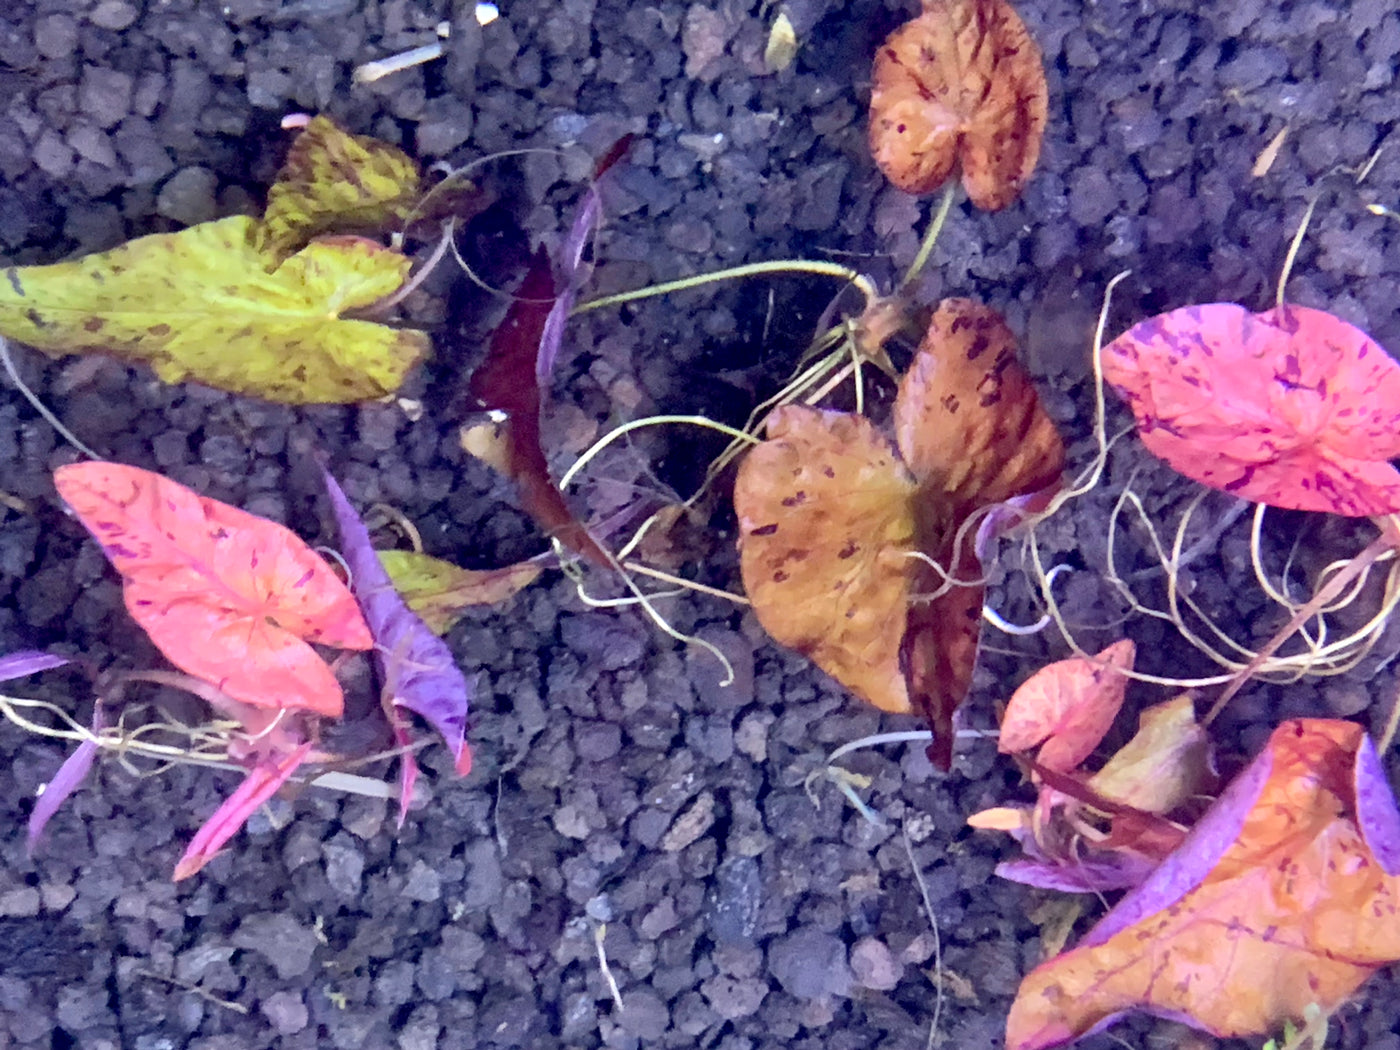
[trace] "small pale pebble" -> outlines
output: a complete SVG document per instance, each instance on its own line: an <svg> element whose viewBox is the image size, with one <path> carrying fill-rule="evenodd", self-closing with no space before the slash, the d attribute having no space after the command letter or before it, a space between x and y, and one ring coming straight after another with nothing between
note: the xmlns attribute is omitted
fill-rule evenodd
<svg viewBox="0 0 1400 1050"><path fill-rule="evenodd" d="M889 991L897 985L902 974L903 966L897 962L890 950L882 941L871 937L866 937L857 942L851 950L849 964L857 984L876 991Z"/></svg>
<svg viewBox="0 0 1400 1050"><path fill-rule="evenodd" d="M0 916L11 917L32 917L40 913L41 897L38 889L31 887L23 887L0 894Z"/></svg>
<svg viewBox="0 0 1400 1050"><path fill-rule="evenodd" d="M688 809L678 817L661 840L660 847L664 852L680 852L700 839L714 825L714 796L707 791L702 793Z"/></svg>

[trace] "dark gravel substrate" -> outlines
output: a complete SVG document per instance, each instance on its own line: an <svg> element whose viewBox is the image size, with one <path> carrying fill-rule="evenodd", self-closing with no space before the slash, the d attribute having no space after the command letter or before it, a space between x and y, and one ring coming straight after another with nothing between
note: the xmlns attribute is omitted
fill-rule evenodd
<svg viewBox="0 0 1400 1050"><path fill-rule="evenodd" d="M633 612L589 610L558 576L455 628L449 642L480 686L471 728L476 769L454 782L440 753L427 752L432 798L396 836L386 806L313 791L271 807L200 877L175 887L166 877L192 831L234 783L231 775L183 768L138 780L110 760L54 821L41 857L26 859L22 822L62 751L0 722L0 1047L235 1050L271 1048L700 1047L719 1050L923 1048L934 1005L932 940L897 827L905 820L937 914L948 991L940 1025L948 1047L994 1047L1021 975L1039 959L1038 894L991 877L1005 843L963 829L966 814L1017 794L1016 777L985 742L966 749L951 777L935 775L917 749L865 752L852 761L889 826L870 826L829 787L814 808L802 781L838 743L905 724L858 708L805 662L768 646L754 620L713 599L676 599L667 613L730 654L738 680L722 690L710 657L674 647ZM912 4L787 0L803 46L792 70L762 76L768 5L745 1L514 0L478 35L471 7L430 0L11 0L0 13L0 260L39 263L257 205L282 155L284 113L321 110L433 162L537 145L557 148L486 168L504 203L473 227L469 248L486 276L508 284L530 238L558 238L594 156L628 130L639 140L608 192L596 289L608 292L745 261L800 255L851 260L886 284L915 253L924 205L887 187L865 153L869 55ZM1024 0L1017 6L1046 54L1052 113L1041 165L1021 202L994 216L955 208L920 295L975 294L1005 311L1081 463L1091 454L1087 337L1107 278L1128 267L1113 328L1184 302L1234 299L1262 309L1311 188L1339 165L1358 166L1388 135L1397 112L1400 17L1389 0L1084 3ZM322 448L357 506L387 500L419 524L430 551L473 565L504 564L541 546L506 485L461 453L442 405L501 309L443 269L410 308L442 331L437 358L404 391L428 409L413 423L397 405L294 410L156 382L147 372L16 351L24 379L92 447L326 538L311 449ZM613 419L677 410L738 422L787 370L834 289L796 278L721 287L589 316L574 327L550 437L575 453ZM154 663L98 551L58 509L48 470L74 457L16 393L0 384L0 648L66 646L98 663ZM1386 152L1361 188L1333 178L1287 291L1295 302L1327 308L1399 347L1400 229L1364 203L1400 204L1400 150ZM1396 679L1397 630L1347 677L1246 692L1221 727L1226 751L1252 751L1283 715L1334 714L1381 722ZM1101 565L1105 516L1128 477L1166 522L1194 492L1124 441L1114 451L1108 485L1045 528L1047 557L1091 570ZM586 506L605 511L624 484L688 486L717 446L703 438L648 432L606 466L614 486L584 487ZM1254 598L1240 525L1194 567L1195 597L1247 637L1276 623ZM1064 651L1044 636L990 641L970 715L977 724L1037 660ZM1334 1027L1331 1046L1396 1050L1393 976L1380 974ZM447 59L361 88L349 83L354 64L424 42L444 17L457 27ZM1121 606L1087 570L1064 582L1065 605L1089 645L1109 639ZM1356 537L1295 515L1275 515L1268 542L1281 562L1301 529L1310 564L1355 551ZM1204 674L1209 666L1160 623L1129 621L1148 671ZM1004 548L991 600L1011 619L1033 619L1016 549ZM736 577L730 534L720 530L697 552L699 577L722 586ZM1136 1046L1186 1046L1182 1029L1141 1023L1120 1030ZM1256 156L1285 123L1290 137L1269 175L1251 178ZM613 1006L594 944L601 923L625 1010ZM61 672L38 688L66 698Z"/></svg>

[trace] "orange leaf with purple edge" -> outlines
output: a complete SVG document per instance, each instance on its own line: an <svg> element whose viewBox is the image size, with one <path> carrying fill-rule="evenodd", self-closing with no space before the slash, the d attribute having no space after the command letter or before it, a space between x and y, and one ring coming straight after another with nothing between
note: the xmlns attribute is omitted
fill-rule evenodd
<svg viewBox="0 0 1400 1050"><path fill-rule="evenodd" d="M1400 364L1365 333L1329 313L1292 304L1255 314L1232 302L1183 307L1138 324L1103 348L1103 374L1132 407L1145 446L1188 478L1253 501L1289 509L1324 511L1349 516L1376 516L1400 511L1400 472L1388 461L1400 457Z"/></svg>
<svg viewBox="0 0 1400 1050"><path fill-rule="evenodd" d="M60 467L53 474L58 492L91 533L123 578L125 606L158 648L177 667L216 686L233 699L262 708L304 709L328 717L341 716L343 692L330 668L308 643L361 651L374 644L356 601L329 564L286 527L203 496L159 474L118 463L95 461Z"/></svg>
<svg viewBox="0 0 1400 1050"><path fill-rule="evenodd" d="M1005 754L1027 751L1039 744L1038 763L1060 773L1075 769L1093 752L1110 728L1124 701L1128 679L1124 672L1132 669L1136 647L1130 639L1117 641L1093 657L1073 657L1041 667L1016 690L1006 705L998 741L998 750Z"/></svg>
<svg viewBox="0 0 1400 1050"><path fill-rule="evenodd" d="M1078 947L1041 965L1024 979L1007 1021L1008 1050L1036 1050L1065 1045L1135 1009L1175 1018L1227 1039L1271 1031L1312 1004L1331 1014L1379 967L1400 958L1400 878L1385 873L1356 818L1364 730L1350 722L1301 718L1280 724L1262 752L1222 795L1173 854L1093 928Z"/></svg>

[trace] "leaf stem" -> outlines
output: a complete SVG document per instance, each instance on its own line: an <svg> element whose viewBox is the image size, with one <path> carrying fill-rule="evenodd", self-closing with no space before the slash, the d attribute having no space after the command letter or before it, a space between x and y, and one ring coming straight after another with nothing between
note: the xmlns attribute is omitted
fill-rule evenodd
<svg viewBox="0 0 1400 1050"><path fill-rule="evenodd" d="M757 262L653 285L631 291L596 298L576 305L570 316L574 316L597 309L700 287L713 283L775 273L804 273L842 279L860 290L868 304L878 298L878 291L870 278L838 263L813 260L775 260Z"/></svg>
<svg viewBox="0 0 1400 1050"><path fill-rule="evenodd" d="M926 264L934 248L944 226L956 193L957 181L950 179L946 184L936 212L933 217L922 241L919 250L898 286L897 293L905 290L916 280Z"/></svg>

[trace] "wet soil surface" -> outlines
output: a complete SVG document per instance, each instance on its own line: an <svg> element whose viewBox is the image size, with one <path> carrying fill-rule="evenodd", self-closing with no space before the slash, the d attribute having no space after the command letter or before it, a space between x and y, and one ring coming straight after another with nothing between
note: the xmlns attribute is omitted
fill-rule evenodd
<svg viewBox="0 0 1400 1050"><path fill-rule="evenodd" d="M174 886L167 877L191 832L235 783L233 774L184 767L138 778L110 759L53 823L40 856L26 858L22 825L62 746L0 722L0 1047L242 1048L697 1047L737 1050L925 1047L941 980L943 1046L994 1047L1020 977L1040 959L1046 895L992 877L1008 843L963 827L967 813L1025 793L989 740L964 741L952 775L936 775L915 745L866 750L849 760L885 823L870 824L825 783L810 801L803 781L839 743L912 724L862 709L802 660L768 645L752 616L708 596L669 599L666 616L726 652L736 680L722 689L715 659L667 640L634 610L592 609L556 573L499 608L472 613L448 638L476 685L472 775L457 782L440 752L425 752L431 795L398 834L386 804L312 790L271 806L199 877ZM482 168L503 202L468 231L463 250L485 278L509 286L531 241L557 242L595 156L626 131L638 141L609 190L594 291L614 291L748 261L800 256L847 261L887 286L913 256L928 206L885 185L864 148L871 51L912 6L874 0L506 2L491 26L435 0L12 0L0 14L0 259L39 264L258 205L285 148L284 113L320 110L432 162L544 147ZM1234 300L1263 309L1309 194L1325 190L1287 291L1400 347L1400 227L1365 204L1400 206L1400 149L1385 153L1360 187L1338 168L1362 165L1395 121L1400 20L1388 0L1083 3L1023 0L1018 7L1045 53L1052 113L1041 165L1020 202L995 216L956 206L918 295L974 294L1005 311L1079 466L1092 456L1089 336L1107 278L1126 268L1110 330L1185 302ZM396 403L295 410L155 381L148 371L15 349L22 377L88 445L328 540L312 452L323 449L356 505L390 502L420 526L428 551L477 567L508 563L543 547L508 486L461 452L444 405L503 307L445 266L408 305L438 336L435 358L403 391L425 407L417 419ZM548 432L563 465L614 422L666 410L736 422L781 383L837 287L818 277L734 283L589 315L573 325ZM112 572L55 498L48 471L76 456L7 384L0 394L0 649L57 646L104 666L158 666L159 658L126 617ZM1088 649L1125 632L1139 642L1143 670L1182 677L1214 670L1163 621L1130 613L1103 575L1108 514L1129 483L1168 530L1197 490L1146 459L1130 437L1115 445L1105 483L1041 530L1046 560L1076 569L1058 583L1067 616ZM1348 676L1245 691L1218 727L1228 769L1286 715L1327 714L1383 722L1400 641L1394 631ZM585 514L604 515L635 491L691 487L719 441L656 429L603 462L577 494ZM1193 563L1187 584L1208 613L1244 640L1263 638L1281 619L1252 582L1245 518ZM1067 651L1055 633L1009 638L989 628L967 724L990 726L993 706L1038 662ZM1267 520L1264 547L1276 569L1293 553L1302 575L1364 546L1363 530L1280 513ZM1382 972L1334 1027L1333 1045L1396 1050L1393 976ZM354 87L355 64L428 41L443 18L455 26L444 60ZM736 585L731 520L720 510L691 553L688 573L715 586ZM1002 546L988 602L1013 621L1038 616L1016 544ZM1139 529L1126 529L1118 563L1145 602L1164 601ZM768 76L762 58L772 12L782 6L802 43L793 68ZM82 679L58 673L15 690L83 709ZM1187 1046L1185 1030L1144 1021L1117 1030L1134 1046ZM942 938L940 960L904 845L907 832ZM1260 152L1286 126L1289 137L1267 175L1251 175ZM1231 506L1212 496L1198 513L1205 529ZM599 936L624 1008L615 1005L599 961ZM1165 689L1139 686L1132 706L1165 699Z"/></svg>

